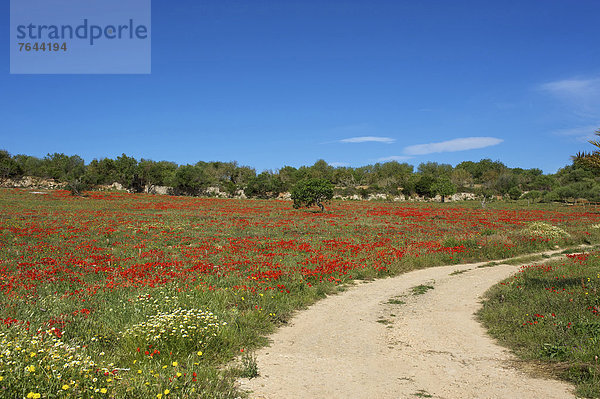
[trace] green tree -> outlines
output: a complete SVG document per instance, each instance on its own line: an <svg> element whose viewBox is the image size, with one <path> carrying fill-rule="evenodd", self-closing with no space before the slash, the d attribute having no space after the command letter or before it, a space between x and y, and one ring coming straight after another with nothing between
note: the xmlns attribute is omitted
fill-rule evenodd
<svg viewBox="0 0 600 399"><path fill-rule="evenodd" d="M138 165L138 175L142 186L148 186L148 188L155 186L164 186L173 180L178 166L174 162L163 161L157 162L150 160L142 159Z"/></svg>
<svg viewBox="0 0 600 399"><path fill-rule="evenodd" d="M483 159L477 162L469 161L464 161L458 164L455 168L460 168L465 170L469 172L472 176L476 183L485 183L487 179L483 176L488 172L492 171L495 173L488 173L488 177L491 176L498 176L501 171L507 168L502 162L498 161L493 161L490 159Z"/></svg>
<svg viewBox="0 0 600 399"><path fill-rule="evenodd" d="M452 172L450 177L453 184L454 184L458 187L471 187L473 183L473 177L470 172L464 169L456 167Z"/></svg>
<svg viewBox="0 0 600 399"><path fill-rule="evenodd" d="M596 172L600 172L600 141L596 140L590 140L589 143L598 148L592 152L580 152L576 154L573 158L575 164L582 167L586 167L592 169ZM596 135L600 137L600 129L596 131Z"/></svg>
<svg viewBox="0 0 600 399"><path fill-rule="evenodd" d="M430 197L435 195L434 191L432 190L433 186L436 182L437 179L433 176L429 175L422 175L416 181L414 187L414 191L419 195L427 197Z"/></svg>
<svg viewBox="0 0 600 399"><path fill-rule="evenodd" d="M87 183L92 185L111 184L117 181L117 177L115 165L115 161L109 158L104 158L99 160L95 159L90 162L86 169L84 179Z"/></svg>
<svg viewBox="0 0 600 399"><path fill-rule="evenodd" d="M54 179L58 181L69 182L79 179L85 174L85 164L82 158L76 155L70 156L60 153L55 153L53 154L49 154L43 159L42 168L44 175L43 177Z"/></svg>
<svg viewBox="0 0 600 399"><path fill-rule="evenodd" d="M454 168L449 164L439 164L436 162L425 162L427 163L422 163L418 166L417 170L418 174L427 175L437 177L445 176L449 178Z"/></svg>
<svg viewBox="0 0 600 399"><path fill-rule="evenodd" d="M310 167L308 173L310 177L331 180L334 169L333 167L327 164L327 162L321 159L317 161L316 160L315 164Z"/></svg>
<svg viewBox="0 0 600 399"><path fill-rule="evenodd" d="M276 174L269 171L264 171L254 178L250 179L244 190L245 194L252 197L267 198L278 195L282 190L283 184Z"/></svg>
<svg viewBox="0 0 600 399"><path fill-rule="evenodd" d="M278 174L279 179L282 184L282 190L289 191L297 181L297 169L293 167L289 166L284 166L283 168L279 169Z"/></svg>
<svg viewBox="0 0 600 399"><path fill-rule="evenodd" d="M18 165L22 175L27 176L33 176L42 177L43 175L42 167L43 161L36 157L20 154L13 157Z"/></svg>
<svg viewBox="0 0 600 399"><path fill-rule="evenodd" d="M318 178L308 178L300 181L294 186L291 193L291 197L294 202L293 207L296 209L302 207L309 207L313 205L318 205L322 213L324 209L322 202L330 200L333 198L333 186L329 180Z"/></svg>
<svg viewBox="0 0 600 399"><path fill-rule="evenodd" d="M432 194L437 194L441 196L443 202L445 202L445 198L452 195L456 192L457 188L456 187L449 178L444 176L438 179L432 184L431 189Z"/></svg>
<svg viewBox="0 0 600 399"><path fill-rule="evenodd" d="M4 150L0 150L0 179L4 179L13 177L17 176L21 174L21 169L18 164L8 152Z"/></svg>
<svg viewBox="0 0 600 399"><path fill-rule="evenodd" d="M123 154L114 161L114 167L115 169L117 182L128 188L138 192L143 190L142 182L139 176L138 163L136 159L132 157L130 157L123 153Z"/></svg>
<svg viewBox="0 0 600 399"><path fill-rule="evenodd" d="M176 170L174 178L174 187L177 193L189 195L198 195L209 186L210 182L209 178L203 168L196 165L182 165Z"/></svg>
<svg viewBox="0 0 600 399"><path fill-rule="evenodd" d="M517 200L522 196L522 192L517 186L513 186L508 190L508 194L511 199L513 200Z"/></svg>

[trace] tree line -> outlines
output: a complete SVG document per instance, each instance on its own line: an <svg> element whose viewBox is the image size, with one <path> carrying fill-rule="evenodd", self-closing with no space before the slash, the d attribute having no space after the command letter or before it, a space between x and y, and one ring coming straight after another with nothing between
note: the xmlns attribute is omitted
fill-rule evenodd
<svg viewBox="0 0 600 399"><path fill-rule="evenodd" d="M302 180L314 178L327 180L333 184L336 195L366 197L370 194L377 194L432 197L439 195L443 197L459 192L469 192L482 196L500 196L513 199L525 198L542 201L556 201L580 198L585 198L591 201L600 201L600 174L597 167L576 157L571 165L567 165L554 174L545 174L539 169L510 168L499 161L484 159L477 162L465 161L454 166L435 162L420 163L416 168L412 165L393 161L358 167L333 167L323 160L319 160L312 165L299 167L285 166L275 171L268 170L259 173L252 167L239 165L235 162L200 162L182 165L167 161L139 160L124 154L114 159L109 158L95 159L88 164L78 155L67 155L60 153L49 154L43 158L19 154L14 156L4 150L0 150L0 179L15 179L25 176L33 176L67 183L72 191L78 192L117 182L130 191L137 192L146 191L153 186L169 186L174 195L208 195L208 188L215 187L232 196L242 190L247 197L269 198L291 191L295 184Z"/></svg>

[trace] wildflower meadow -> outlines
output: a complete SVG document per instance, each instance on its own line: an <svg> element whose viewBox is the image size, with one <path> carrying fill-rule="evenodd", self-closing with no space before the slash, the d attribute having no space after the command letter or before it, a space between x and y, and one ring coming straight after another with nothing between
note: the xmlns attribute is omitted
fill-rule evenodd
<svg viewBox="0 0 600 399"><path fill-rule="evenodd" d="M62 190L38 194L18 189L5 189L0 192L0 397L15 398L234 398L243 395L236 390L235 378L254 373L252 351L265 343L267 335L290 318L293 312L342 289L356 279L382 278L418 268L502 258L553 248L597 243L600 236L600 214L592 209L547 205L492 203L483 208L479 202L456 204L365 202L331 202L323 213L309 209L295 210L288 201L177 197L119 193L88 193L86 197L74 197ZM568 353L573 344L565 339L546 352ZM573 277L576 286L582 277L585 286L599 283L593 274ZM562 330L581 325L556 313ZM530 314L539 313L550 321L552 309L532 309ZM527 316L520 323L541 319ZM587 317L599 317L586 308Z"/></svg>

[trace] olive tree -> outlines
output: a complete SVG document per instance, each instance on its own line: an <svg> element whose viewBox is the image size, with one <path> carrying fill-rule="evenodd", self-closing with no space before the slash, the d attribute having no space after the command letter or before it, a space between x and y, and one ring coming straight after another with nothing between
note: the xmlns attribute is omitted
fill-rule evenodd
<svg viewBox="0 0 600 399"><path fill-rule="evenodd" d="M456 187L448 177L441 177L431 185L431 189L432 194L440 194L442 202L445 202L445 197L453 195L456 191Z"/></svg>
<svg viewBox="0 0 600 399"><path fill-rule="evenodd" d="M328 180L320 178L308 178L299 181L292 189L291 197L294 202L293 207L296 209L302 207L309 207L313 205L318 205L322 213L324 210L322 202L330 200L333 198L333 185Z"/></svg>

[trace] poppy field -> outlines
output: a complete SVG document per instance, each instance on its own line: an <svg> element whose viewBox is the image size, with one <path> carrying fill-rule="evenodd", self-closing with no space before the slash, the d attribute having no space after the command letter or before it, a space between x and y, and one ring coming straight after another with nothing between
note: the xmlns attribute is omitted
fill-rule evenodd
<svg viewBox="0 0 600 399"><path fill-rule="evenodd" d="M60 190L37 195L23 189L0 190L0 397L56 398L71 397L98 398L234 398L240 396L235 387L235 378L253 371L252 350L266 343L266 335L288 320L293 312L358 280L380 278L424 267L504 258L551 248L599 242L600 213L587 209L545 205L488 204L485 209L478 203L451 204L363 202L331 202L325 212L293 209L291 202L268 200L241 200L92 192L82 199Z"/></svg>

